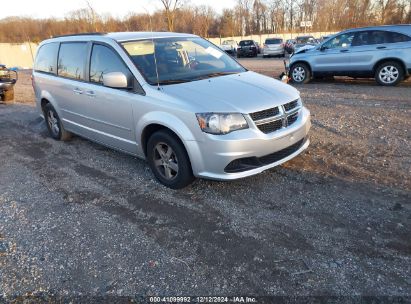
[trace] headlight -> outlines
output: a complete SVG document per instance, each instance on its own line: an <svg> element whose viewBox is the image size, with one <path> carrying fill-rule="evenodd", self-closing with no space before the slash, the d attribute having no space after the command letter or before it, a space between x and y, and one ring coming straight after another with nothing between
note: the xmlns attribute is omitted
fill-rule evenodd
<svg viewBox="0 0 411 304"><path fill-rule="evenodd" d="M239 113L198 113L196 114L199 125L203 132L218 135L226 134L236 130L247 129L248 125L243 115Z"/></svg>

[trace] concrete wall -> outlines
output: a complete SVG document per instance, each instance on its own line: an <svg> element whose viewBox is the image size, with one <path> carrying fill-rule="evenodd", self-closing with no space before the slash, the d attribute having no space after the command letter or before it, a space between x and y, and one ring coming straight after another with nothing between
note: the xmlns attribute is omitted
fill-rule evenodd
<svg viewBox="0 0 411 304"><path fill-rule="evenodd" d="M37 45L33 43L14 44L4 43L0 43L0 64L4 64L8 67L31 68L33 64L33 57L36 55Z"/></svg>
<svg viewBox="0 0 411 304"><path fill-rule="evenodd" d="M0 64L4 64L8 67L31 68L33 65L33 59L35 56L37 48L37 44L31 43L16 44L4 43L0 43ZM273 37L282 37L284 40L294 38L300 35L306 35L303 33L287 33L283 34L273 34L257 35L232 37L218 38L209 38L209 40L215 44L220 45L223 40L229 39L233 39L238 42L247 39L251 39L263 44L266 38ZM318 32L309 34L317 38L326 35L333 34L329 32Z"/></svg>

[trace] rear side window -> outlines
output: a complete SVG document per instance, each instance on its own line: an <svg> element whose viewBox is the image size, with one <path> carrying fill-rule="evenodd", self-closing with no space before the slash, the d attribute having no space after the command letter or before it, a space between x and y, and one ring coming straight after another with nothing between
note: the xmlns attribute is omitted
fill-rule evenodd
<svg viewBox="0 0 411 304"><path fill-rule="evenodd" d="M394 32L386 32L386 37L387 43L391 43L406 42L411 41L411 37L408 36L400 33Z"/></svg>
<svg viewBox="0 0 411 304"><path fill-rule="evenodd" d="M411 37L400 33L395 32L381 31L365 31L361 32L358 32L355 37L353 42L353 46L368 45L382 44L389 43L394 43L411 41Z"/></svg>
<svg viewBox="0 0 411 304"><path fill-rule="evenodd" d="M266 39L265 45L266 44L279 44L283 43L283 40L281 39Z"/></svg>
<svg viewBox="0 0 411 304"><path fill-rule="evenodd" d="M87 44L84 42L74 42L72 43L62 43L60 47L58 59L58 75L64 77L70 78L78 80L85 80L85 66L87 55Z"/></svg>
<svg viewBox="0 0 411 304"><path fill-rule="evenodd" d="M57 56L58 51L59 43L49 43L40 47L40 49L38 50L34 66L34 70L47 73L56 74Z"/></svg>
<svg viewBox="0 0 411 304"><path fill-rule="evenodd" d="M90 66L90 82L103 84L103 75L107 73L114 72L121 72L129 78L130 77L130 73L128 69L123 62L119 57L113 50L108 47L98 44L94 44L92 52Z"/></svg>

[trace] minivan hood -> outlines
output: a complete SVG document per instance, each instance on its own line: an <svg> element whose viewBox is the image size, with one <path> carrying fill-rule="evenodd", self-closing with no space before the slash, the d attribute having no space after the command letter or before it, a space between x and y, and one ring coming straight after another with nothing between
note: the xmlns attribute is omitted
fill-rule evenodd
<svg viewBox="0 0 411 304"><path fill-rule="evenodd" d="M163 86L163 92L171 97L179 99L195 107L196 111L200 112L231 112L250 113L274 107L291 101L299 98L299 92L291 86L269 77L253 72L247 72L211 78L202 80L179 84Z"/></svg>

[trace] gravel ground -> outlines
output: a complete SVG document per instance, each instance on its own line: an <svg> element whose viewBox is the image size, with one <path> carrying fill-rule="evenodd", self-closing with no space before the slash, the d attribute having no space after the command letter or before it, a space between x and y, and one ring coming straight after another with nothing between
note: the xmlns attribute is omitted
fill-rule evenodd
<svg viewBox="0 0 411 304"><path fill-rule="evenodd" d="M369 80L355 81L345 78L297 86L312 115L311 145L306 153L281 166L250 178L227 183L200 180L184 190L172 191L156 183L145 162L77 137L66 143L54 141L48 137L45 125L35 112L29 74L23 72L16 93L17 104L0 106L0 294L7 297L31 294L52 294L61 296L86 295L280 295L291 296L334 295L411 296L411 83L407 82L396 88L381 88ZM272 76L281 74L282 62L277 59L243 59L242 63L250 69Z"/></svg>

